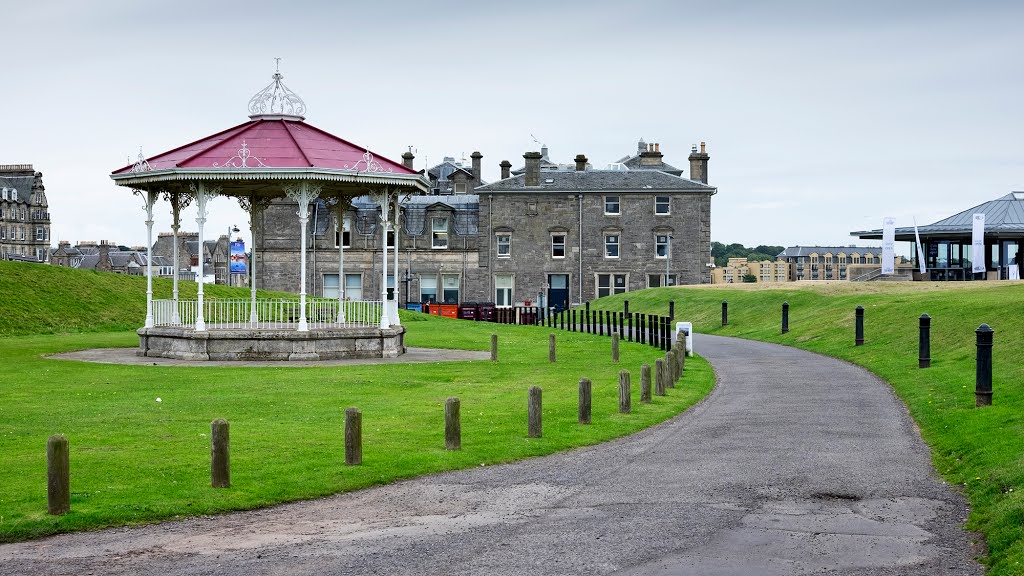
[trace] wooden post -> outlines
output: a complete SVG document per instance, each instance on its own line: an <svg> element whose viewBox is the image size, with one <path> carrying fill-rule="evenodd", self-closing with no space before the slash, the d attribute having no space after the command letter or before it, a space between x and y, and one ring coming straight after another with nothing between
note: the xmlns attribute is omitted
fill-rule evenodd
<svg viewBox="0 0 1024 576"><path fill-rule="evenodd" d="M672 357L673 353L670 351L665 354L665 387L670 388L676 387L676 359Z"/></svg>
<svg viewBox="0 0 1024 576"><path fill-rule="evenodd" d="M659 396L664 396L666 392L665 375L665 370L664 361L658 358L655 362L655 394Z"/></svg>
<svg viewBox="0 0 1024 576"><path fill-rule="evenodd" d="M631 390L630 373L626 370L620 370L619 375L619 413L627 414L631 412Z"/></svg>
<svg viewBox="0 0 1024 576"><path fill-rule="evenodd" d="M496 362L498 359L498 338L497 334L491 334L491 346L490 357L491 361Z"/></svg>
<svg viewBox="0 0 1024 576"><path fill-rule="evenodd" d="M611 356L613 362L618 363L619 361L619 336L617 333L613 333L611 343Z"/></svg>
<svg viewBox="0 0 1024 576"><path fill-rule="evenodd" d="M578 422L581 424L591 424L592 385L591 381L587 378L580 378L579 382L578 405Z"/></svg>
<svg viewBox="0 0 1024 576"><path fill-rule="evenodd" d="M679 340L682 344L678 348L678 366L679 378L681 379L685 370L685 362L687 353L685 348L684 337L681 336Z"/></svg>
<svg viewBox="0 0 1024 576"><path fill-rule="evenodd" d="M57 434L48 438L47 445L47 483L48 513L52 515L62 515L70 512L70 480L69 457L69 445L65 435Z"/></svg>
<svg viewBox="0 0 1024 576"><path fill-rule="evenodd" d="M445 444L447 450L461 450L461 433L460 410L460 400L456 397L450 397L446 400L445 407Z"/></svg>
<svg viewBox="0 0 1024 576"><path fill-rule="evenodd" d="M533 438L538 438L542 437L542 388L535 386L530 386L528 394L528 437Z"/></svg>
<svg viewBox="0 0 1024 576"><path fill-rule="evenodd" d="M549 363L556 363L556 335L553 333L549 333Z"/></svg>
<svg viewBox="0 0 1024 576"><path fill-rule="evenodd" d="M344 442L345 444L345 464L350 466L362 464L362 428L361 413L358 408L354 407L346 408L345 415Z"/></svg>
<svg viewBox="0 0 1024 576"><path fill-rule="evenodd" d="M230 462L229 439L229 423L224 419L218 419L211 422L211 486L215 488L225 488L230 487Z"/></svg>
<svg viewBox="0 0 1024 576"><path fill-rule="evenodd" d="M650 365L644 363L641 367L641 392L640 401L644 403L651 403L651 370Z"/></svg>

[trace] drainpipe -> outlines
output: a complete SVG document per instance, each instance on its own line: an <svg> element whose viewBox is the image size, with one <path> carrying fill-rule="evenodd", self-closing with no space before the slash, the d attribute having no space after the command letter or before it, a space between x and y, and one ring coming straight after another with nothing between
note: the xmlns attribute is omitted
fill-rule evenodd
<svg viewBox="0 0 1024 576"><path fill-rule="evenodd" d="M578 302L582 305L583 263L583 254L584 254L582 245L583 235L583 194L578 194L579 204L579 237L578 241L579 253L578 257L579 267L578 292Z"/></svg>

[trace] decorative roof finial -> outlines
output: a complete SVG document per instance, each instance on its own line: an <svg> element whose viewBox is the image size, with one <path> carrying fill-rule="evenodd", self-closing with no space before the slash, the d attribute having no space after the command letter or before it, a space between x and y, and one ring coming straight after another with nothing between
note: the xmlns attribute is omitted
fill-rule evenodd
<svg viewBox="0 0 1024 576"><path fill-rule="evenodd" d="M255 119L261 117L270 116L292 120L304 120L304 115L306 111L306 105L301 98L282 83L283 76L279 70L280 58L275 58L276 65L272 83L252 97L249 102L250 118Z"/></svg>

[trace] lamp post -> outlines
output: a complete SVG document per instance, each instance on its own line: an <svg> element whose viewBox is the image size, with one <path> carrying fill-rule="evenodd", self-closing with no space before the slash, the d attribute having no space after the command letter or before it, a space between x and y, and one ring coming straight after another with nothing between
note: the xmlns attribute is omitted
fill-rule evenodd
<svg viewBox="0 0 1024 576"><path fill-rule="evenodd" d="M227 231L227 252L225 285L229 286L233 285L232 281L231 266L231 237L232 233L238 233L240 230L236 225L229 225Z"/></svg>

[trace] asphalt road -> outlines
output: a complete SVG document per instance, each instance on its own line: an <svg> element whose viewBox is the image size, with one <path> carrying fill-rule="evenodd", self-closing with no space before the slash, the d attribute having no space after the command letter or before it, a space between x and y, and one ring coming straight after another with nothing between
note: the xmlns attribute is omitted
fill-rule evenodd
<svg viewBox="0 0 1024 576"><path fill-rule="evenodd" d="M616 442L516 464L441 474L339 496L256 511L135 528L66 535L0 547L0 574L152 574L169 575L372 574L589 575L596 574L727 575L966 575L983 573L972 559L971 535L960 528L968 511L962 498L934 476L927 452L904 408L885 384L858 367L798 350L763 343L697 335L696 349L713 363L720 382L707 401L664 424Z"/></svg>

